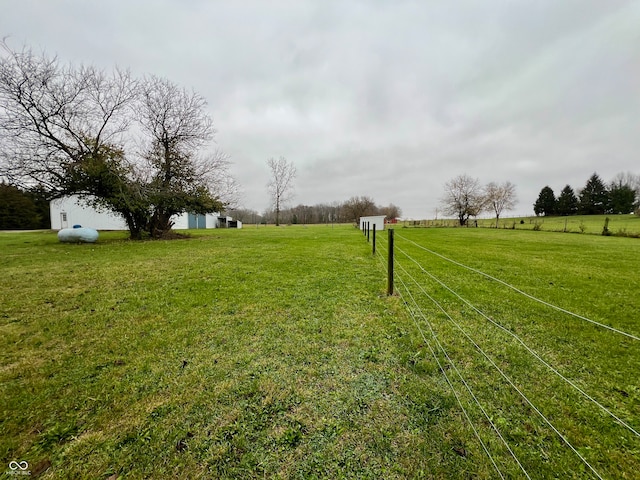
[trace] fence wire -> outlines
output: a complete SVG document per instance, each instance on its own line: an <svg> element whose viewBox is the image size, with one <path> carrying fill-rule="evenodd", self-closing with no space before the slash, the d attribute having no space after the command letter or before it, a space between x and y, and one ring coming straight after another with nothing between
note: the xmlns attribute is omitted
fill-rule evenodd
<svg viewBox="0 0 640 480"><path fill-rule="evenodd" d="M532 402L516 384L445 309L440 302L433 297L396 257L394 263L398 267L395 271L395 276L401 287L397 293L403 301L421 336L430 350L447 383L453 392L459 405L485 452L499 475L504 477L495 460L479 435L463 405L461 400L438 358L433 345L442 353L491 427L525 476L531 478L483 406L439 339L437 333L419 303L411 292L410 285L419 290L421 294L440 311L489 363L537 415L562 441L597 478L603 478L600 474L557 427L544 415L541 409ZM640 437L640 432L598 401L547 361L521 338L496 321L430 272L404 249L397 246L397 239L394 249L422 272L486 320L512 338L542 365L575 391L636 437ZM550 308L559 311L634 340L640 340L637 336L587 318L551 304L533 296L504 281L483 272L450 259L421 245L416 242L401 235L395 235L396 238L449 262L487 278L511 289L515 292ZM382 235L377 235L375 255L387 272L386 258L389 253ZM427 325L433 340L429 342L419 322L419 318Z"/></svg>
<svg viewBox="0 0 640 480"><path fill-rule="evenodd" d="M468 266L442 255L419 244L414 241L400 235L398 237L433 255L458 266L476 273L501 284L530 299L551 308L584 321L591 323L595 325L609 330L637 341L640 341L640 337L591 319L552 304L527 293L504 281L479 270Z"/></svg>
<svg viewBox="0 0 640 480"><path fill-rule="evenodd" d="M595 399L576 384L561 373L554 367L546 361L532 348L525 343L519 336L512 332L496 321L477 307L424 268L422 265L400 248L396 246L396 249L408 258L412 262L416 264L418 268L468 306L486 320L513 338L541 363L553 373L608 415L635 435L640 437L640 433L627 423Z"/></svg>
<svg viewBox="0 0 640 480"><path fill-rule="evenodd" d="M527 478L531 478L528 473L499 430L485 409L480 402L470 386L439 340L431 324L412 294L402 276L398 274L398 278L406 294L411 300L413 307L410 306L402 293L399 294L403 299L418 330L425 343L429 348L441 371L447 380L447 382L454 393L459 404L482 446L500 476L504 478L491 454L482 441L470 418L467 414L452 384L449 380L445 370L440 363L430 343L427 339L417 318L418 314L429 328L432 338L446 359L449 364L454 370L480 410L518 465ZM416 280L400 265L401 270L413 281ZM446 313L439 304L435 302L442 310Z"/></svg>

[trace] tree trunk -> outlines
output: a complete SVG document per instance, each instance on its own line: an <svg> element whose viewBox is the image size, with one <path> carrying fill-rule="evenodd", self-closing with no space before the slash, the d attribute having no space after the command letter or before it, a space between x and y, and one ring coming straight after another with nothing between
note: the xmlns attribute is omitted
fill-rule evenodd
<svg viewBox="0 0 640 480"><path fill-rule="evenodd" d="M142 232L139 224L135 220L134 216L131 214L123 214L129 230L131 240L142 240Z"/></svg>
<svg viewBox="0 0 640 480"><path fill-rule="evenodd" d="M149 226L149 232L152 238L161 238L167 234L171 229L173 225L171 218L172 214L165 212L160 212L156 211L152 217Z"/></svg>

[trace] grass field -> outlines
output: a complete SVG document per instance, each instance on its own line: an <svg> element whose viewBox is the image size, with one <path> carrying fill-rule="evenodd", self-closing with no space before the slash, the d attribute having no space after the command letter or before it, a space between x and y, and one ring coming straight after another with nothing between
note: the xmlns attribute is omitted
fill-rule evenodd
<svg viewBox="0 0 640 480"><path fill-rule="evenodd" d="M498 227L503 229L534 230L552 232L579 233L601 235L608 218L607 228L611 236L621 236L640 237L640 217L636 215L593 215L585 216L575 215L577 216L523 217L500 218ZM445 219L441 220L429 220L400 222L399 227L408 226L443 226L452 227L457 226L457 221L453 219ZM477 220L478 227L489 228L495 228L495 218L482 218ZM469 225L476 226L472 218Z"/></svg>
<svg viewBox="0 0 640 480"><path fill-rule="evenodd" d="M587 478L595 476L476 351L453 324L454 319L501 368L604 478L636 478L640 467L640 440L530 356L512 336L489 323L424 272L432 273L503 326L635 430L640 429L640 342L529 301L502 285L432 255L412 242L502 279L540 298L639 337L640 300L639 291L640 244L637 239L489 229L397 229L398 296L386 297L385 263L371 255L370 246L354 227L314 226L192 232L190 240L130 242L121 233L104 233L96 245L60 245L53 233L0 233L0 319L2 412L0 443L2 463L27 461L32 472L47 478L467 478L523 477L522 471L490 425L493 421L531 478ZM491 420L485 417L453 370L461 372ZM421 289L437 297L451 318L432 305ZM436 348L431 327L453 363ZM379 253L386 248L381 236Z"/></svg>
<svg viewBox="0 0 640 480"><path fill-rule="evenodd" d="M469 408L471 417L479 426L494 421L520 460L536 478L597 476L575 455L567 455L569 442L605 478L636 478L640 467L640 355L639 244L637 239L522 231L505 231L480 229L399 229L396 236L397 288L415 312L416 322L437 353ZM533 296L593 321L632 335L627 336L541 304L487 277L442 258L443 256L499 279ZM432 329L488 413L484 415L433 338ZM486 352L524 394L518 394L473 342ZM527 404L526 397L566 437L567 443ZM494 432L484 438L481 430L480 437L499 451L502 443ZM622 426L601 407L613 413L632 428ZM435 298L442 307L437 307L429 297ZM591 400L566 381L582 390Z"/></svg>

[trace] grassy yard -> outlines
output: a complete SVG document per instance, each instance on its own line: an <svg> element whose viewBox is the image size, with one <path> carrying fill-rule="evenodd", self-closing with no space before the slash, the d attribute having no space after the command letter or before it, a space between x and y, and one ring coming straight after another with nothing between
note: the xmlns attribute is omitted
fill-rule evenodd
<svg viewBox="0 0 640 480"><path fill-rule="evenodd" d="M407 294L387 298L384 265L372 255L364 237L350 226L318 226L196 231L186 240L130 242L121 233L105 233L96 245L60 245L53 233L0 233L0 329L1 387L0 453L2 463L27 461L32 473L51 478L496 478L498 472L477 437L483 440L503 475L514 478L524 475L458 380L452 379L455 395L428 348L436 348L426 323L428 318L445 348L532 478L589 478L590 472L468 344L440 311L430 305L417 287L410 287L425 318L412 316L418 309ZM398 246L517 334L554 365L636 429L640 427L640 343L547 310L486 279L434 257L410 242L418 242L582 315L639 335L640 302L639 291L640 244L636 239L482 229L398 229ZM398 252L399 275L410 284L409 273L441 299L447 311L490 354L605 478L636 478L640 468L640 441L535 362L508 334L493 330L438 284L426 285L427 274ZM435 353L447 372L452 369L442 354Z"/></svg>

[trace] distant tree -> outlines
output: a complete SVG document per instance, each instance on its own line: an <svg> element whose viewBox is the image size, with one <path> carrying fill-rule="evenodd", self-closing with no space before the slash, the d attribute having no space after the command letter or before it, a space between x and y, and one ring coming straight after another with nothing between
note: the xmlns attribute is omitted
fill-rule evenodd
<svg viewBox="0 0 640 480"><path fill-rule="evenodd" d="M0 230L7 230L34 229L39 228L39 218L38 211L35 204L28 194L16 187L3 182L0 185Z"/></svg>
<svg viewBox="0 0 640 480"><path fill-rule="evenodd" d="M545 186L541 191L538 198L534 204L534 212L536 216L542 215L547 216L556 214L556 199L553 191L550 186Z"/></svg>
<svg viewBox="0 0 640 480"><path fill-rule="evenodd" d="M640 174L634 174L630 172L625 173L619 173L612 179L611 184L627 185L631 187L636 193L636 199L640 200Z"/></svg>
<svg viewBox="0 0 640 480"><path fill-rule="evenodd" d="M271 223L275 223L275 213L273 209L267 207L261 215L262 219L261 223L267 224Z"/></svg>
<svg viewBox="0 0 640 480"><path fill-rule="evenodd" d="M258 211L250 209L240 208L232 208L225 210L227 215L244 223L249 223L253 224L257 223L261 223L262 219L262 215Z"/></svg>
<svg viewBox="0 0 640 480"><path fill-rule="evenodd" d="M477 216L485 207L485 199L478 179L475 179L465 174L456 177L445 183L445 194L441 201L445 213L456 216L460 226L466 225L470 216Z"/></svg>
<svg viewBox="0 0 640 480"><path fill-rule="evenodd" d="M283 206L293 195L293 181L296 176L296 169L294 164L282 156L277 159L273 158L268 158L267 163L271 173L271 178L268 187L275 213L275 222L276 226L280 226L280 213Z"/></svg>
<svg viewBox="0 0 640 480"><path fill-rule="evenodd" d="M492 209L496 216L496 228L498 228L498 224L501 213L505 210L509 210L514 208L517 200L515 190L515 185L508 181L501 184L498 184L494 182L487 184L484 191L485 203Z"/></svg>
<svg viewBox="0 0 640 480"><path fill-rule="evenodd" d="M290 209L286 212L288 217L290 223L295 224L310 224L317 223L317 212L315 208L311 206L301 204L297 206Z"/></svg>
<svg viewBox="0 0 640 480"><path fill-rule="evenodd" d="M37 213L38 223L35 228L40 229L51 229L50 206L50 194L41 184L26 190L26 193L34 203Z"/></svg>
<svg viewBox="0 0 640 480"><path fill-rule="evenodd" d="M556 206L556 213L563 216L574 215L578 212L578 200L575 194L573 189L568 185L566 185L561 192L557 199Z"/></svg>
<svg viewBox="0 0 640 480"><path fill-rule="evenodd" d="M385 215L385 220L392 220L398 218L402 216L402 210L397 206L391 203L387 206L383 207L378 207L378 211L381 215Z"/></svg>
<svg viewBox="0 0 640 480"><path fill-rule="evenodd" d="M314 216L314 223L328 223L337 221L336 208L329 204L322 203L313 206Z"/></svg>
<svg viewBox="0 0 640 480"><path fill-rule="evenodd" d="M367 196L354 196L345 202L342 207L345 216L345 220L349 222L354 222L355 224L359 224L359 220L361 216L377 215L378 210L373 200Z"/></svg>
<svg viewBox="0 0 640 480"><path fill-rule="evenodd" d="M335 201L325 207L326 215L322 221L328 223L345 223L349 221L345 217L345 212L342 203Z"/></svg>
<svg viewBox="0 0 640 480"><path fill-rule="evenodd" d="M637 198L635 189L629 184L622 183L622 181L613 181L609 188L609 197L608 212L615 214L627 214L633 212L635 207Z"/></svg>
<svg viewBox="0 0 640 480"><path fill-rule="evenodd" d="M608 191L602 180L595 172L588 180L585 186L581 191L579 195L579 210L581 214L588 215L594 215L606 213L609 201Z"/></svg>

